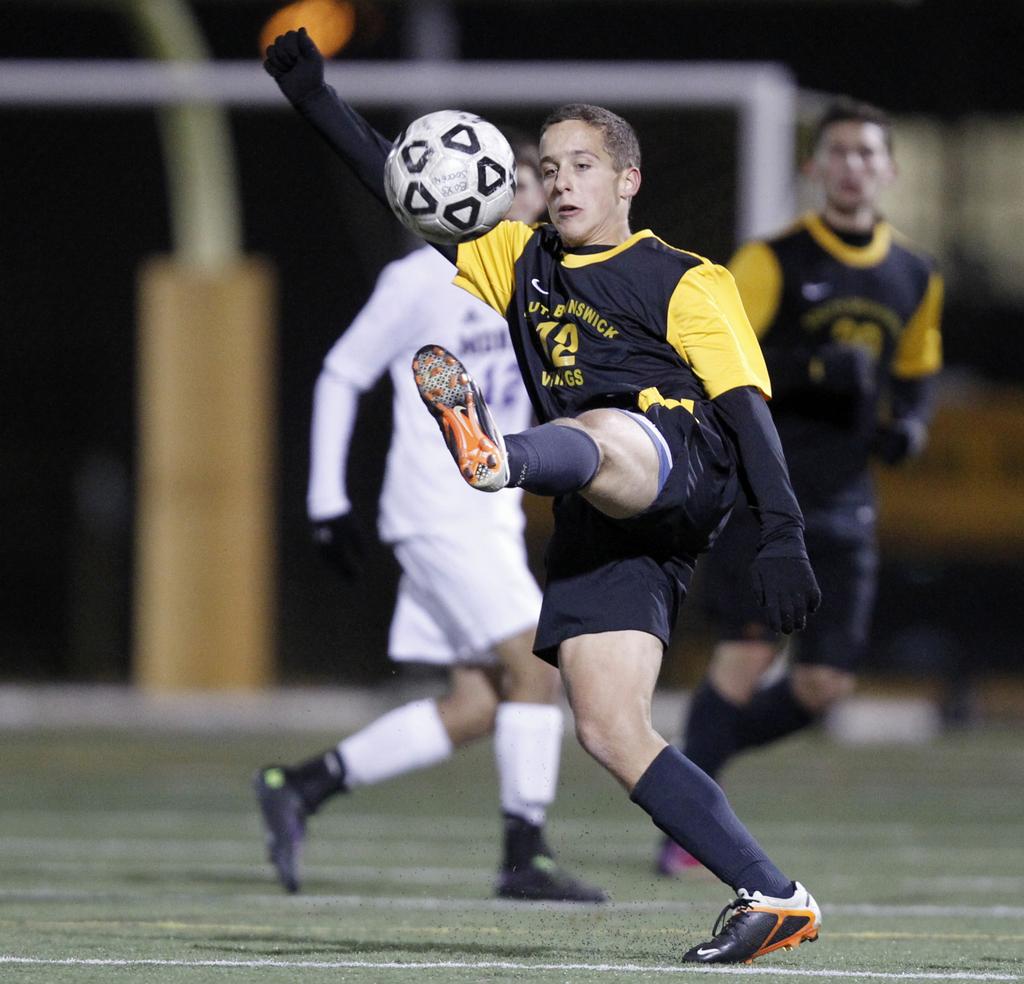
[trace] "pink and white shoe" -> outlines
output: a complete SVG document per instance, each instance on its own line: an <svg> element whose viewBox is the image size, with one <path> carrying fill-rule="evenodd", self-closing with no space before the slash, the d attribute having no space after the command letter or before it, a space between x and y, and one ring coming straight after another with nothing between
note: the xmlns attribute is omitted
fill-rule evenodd
<svg viewBox="0 0 1024 984"><path fill-rule="evenodd" d="M662 842L656 859L655 868L658 874L665 877L676 878L702 867L701 863L688 852L671 839L666 837Z"/></svg>

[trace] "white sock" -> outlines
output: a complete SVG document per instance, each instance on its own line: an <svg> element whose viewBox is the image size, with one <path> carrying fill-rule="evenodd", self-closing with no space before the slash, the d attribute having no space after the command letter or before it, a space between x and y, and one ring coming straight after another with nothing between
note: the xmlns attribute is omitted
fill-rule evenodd
<svg viewBox="0 0 1024 984"><path fill-rule="evenodd" d="M494 738L495 756L499 778L502 812L519 816L536 825L543 825L547 808L554 800L558 777L563 727L563 714L561 708L554 705L513 702L502 702L497 709Z"/></svg>
<svg viewBox="0 0 1024 984"><path fill-rule="evenodd" d="M407 772L443 762L451 756L453 747L440 717L434 699L422 699L402 706L383 715L364 728L341 741L337 747L345 767L345 781L348 788L376 784Z"/></svg>

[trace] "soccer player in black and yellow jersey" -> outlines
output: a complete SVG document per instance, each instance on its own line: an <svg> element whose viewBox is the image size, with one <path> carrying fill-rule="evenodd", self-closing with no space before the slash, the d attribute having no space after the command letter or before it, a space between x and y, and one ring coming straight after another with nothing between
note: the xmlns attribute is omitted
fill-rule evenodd
<svg viewBox="0 0 1024 984"><path fill-rule="evenodd" d="M879 196L895 177L889 121L878 108L843 99L828 108L817 125L807 173L819 185L824 201L820 212L804 216L778 237L743 245L730 264L753 327L760 340L773 385L772 413L785 450L792 482L805 517L807 548L828 603L795 643L786 674L764 687L760 682L778 652L778 638L764 620L746 586L745 571L755 556L758 530L738 508L700 570L706 576L704 596L719 637L706 678L693 695L682 743L687 756L714 778L735 753L782 738L816 721L831 704L850 692L867 643L876 585L875 501L869 462L873 455L892 465L919 452L925 443L934 378L941 365L940 315L943 285L930 260L905 242L878 213ZM659 870L671 876L693 863L673 842L664 841L658 861Z"/></svg>
<svg viewBox="0 0 1024 984"><path fill-rule="evenodd" d="M706 942L689 950L682 959L702 963L740 963L817 938L821 912L808 890L782 873L735 815L718 785L653 730L649 709L668 634L687 589L697 554L707 549L728 515L741 484L760 520L761 536L753 571L769 625L786 633L802 627L821 597L803 545L803 524L765 399L771 392L764 361L728 270L660 241L651 231L631 232L628 211L641 182L639 145L630 124L603 108L579 104L562 107L546 118L540 138L541 168L550 222L532 225L506 221L472 242L442 249L458 266L457 282L504 315L540 426L503 438L494 427L481 394L456 357L435 345L422 349L415 362L421 395L437 418L466 481L487 492L512 485L555 498L555 530L546 556L547 577L534 651L560 667L581 742L661 827L737 893ZM297 110L322 134L371 192L384 202L383 167L389 144L324 83L322 58L302 31L281 36L267 51L266 67Z"/></svg>

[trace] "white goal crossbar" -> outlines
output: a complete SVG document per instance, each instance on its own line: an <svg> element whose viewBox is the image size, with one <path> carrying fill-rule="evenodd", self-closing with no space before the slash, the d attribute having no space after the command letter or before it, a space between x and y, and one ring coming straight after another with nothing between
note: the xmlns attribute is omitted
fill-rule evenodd
<svg viewBox="0 0 1024 984"><path fill-rule="evenodd" d="M347 101L360 108L409 107L439 108L552 107L565 102L584 101L617 107L720 108L735 110L738 122L736 238L740 240L774 231L790 220L794 207L794 172L798 90L790 71L776 63L585 62L507 62L391 61L328 63L327 79ZM288 105L257 62L167 62L145 61L0 60L0 107L122 107L204 105L281 109Z"/></svg>

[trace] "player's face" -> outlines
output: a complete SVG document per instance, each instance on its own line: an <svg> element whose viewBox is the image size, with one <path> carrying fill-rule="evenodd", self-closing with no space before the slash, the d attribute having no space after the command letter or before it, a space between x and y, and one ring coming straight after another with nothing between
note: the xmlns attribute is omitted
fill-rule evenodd
<svg viewBox="0 0 1024 984"><path fill-rule="evenodd" d="M884 130L877 124L851 120L835 122L825 130L812 163L812 176L821 182L827 207L842 215L852 215L868 210L875 212L881 193L895 177L895 167L887 147Z"/></svg>
<svg viewBox="0 0 1024 984"><path fill-rule="evenodd" d="M582 121L570 120L554 124L545 131L540 141L541 173L549 216L565 245L572 247L591 245L616 245L629 237L629 203L639 188L640 172L636 167L617 172L611 157L605 148L602 131Z"/></svg>
<svg viewBox="0 0 1024 984"><path fill-rule="evenodd" d="M517 183L515 196L512 205L505 217L510 220L531 223L538 221L544 213L546 206L544 191L540 178L532 165L519 165L517 169Z"/></svg>

